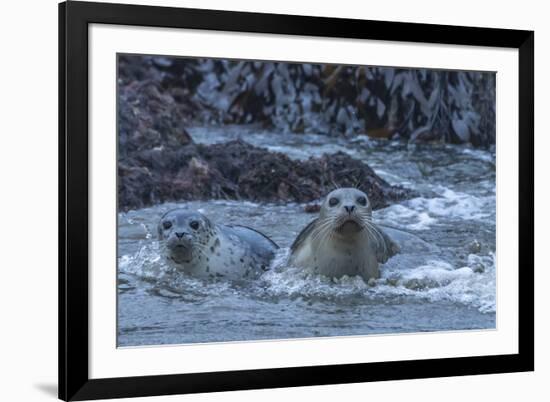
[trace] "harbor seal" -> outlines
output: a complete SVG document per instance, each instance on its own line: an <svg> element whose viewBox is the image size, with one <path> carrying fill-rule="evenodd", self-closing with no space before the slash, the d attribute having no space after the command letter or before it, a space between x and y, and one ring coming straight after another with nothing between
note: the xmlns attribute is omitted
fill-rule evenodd
<svg viewBox="0 0 550 402"><path fill-rule="evenodd" d="M399 251L398 245L372 221L372 209L367 194L355 188L341 188L330 192L322 204L319 216L304 228L292 244L289 261L290 265L303 268L325 276L339 278L345 275L350 276L360 276L367 282L372 278L379 278L379 263L383 263Z"/></svg>
<svg viewBox="0 0 550 402"><path fill-rule="evenodd" d="M163 215L158 224L158 235L167 258L173 262L178 270L197 277L237 279L248 278L254 278L267 269L278 248L277 244L261 233L249 227L237 225L223 225L215 224L204 215L198 212L192 212L182 209L174 209Z"/></svg>

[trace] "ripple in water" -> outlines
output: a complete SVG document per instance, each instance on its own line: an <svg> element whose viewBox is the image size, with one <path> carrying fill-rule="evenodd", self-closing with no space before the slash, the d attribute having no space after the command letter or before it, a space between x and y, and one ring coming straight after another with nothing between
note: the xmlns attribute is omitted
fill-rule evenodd
<svg viewBox="0 0 550 402"><path fill-rule="evenodd" d="M320 152L345 151L365 160L387 180L395 184L414 186L423 196L375 212L374 217L400 244L402 251L381 267L381 278L368 285L359 277L328 278L307 273L286 264L290 245L297 234L315 216L303 212L303 205L264 205L247 202L225 201L199 201L182 204L170 203L119 214L119 281L118 346L151 345L312 337L495 328L496 290L495 239L495 181L494 154L447 145L411 147L401 143L387 143L382 146L367 140L350 142L312 135L303 147L296 145L296 135L279 141L279 134L255 133L247 127L242 138L258 146L275 147L293 157L300 158ZM162 257L155 237L157 221L164 212L176 207L198 210L216 222L245 223L262 231L282 246L270 269L254 282L231 283L217 280L197 280L178 272ZM234 132L208 136L210 143L244 133L234 126ZM195 129L190 132L200 142L202 129Z"/></svg>

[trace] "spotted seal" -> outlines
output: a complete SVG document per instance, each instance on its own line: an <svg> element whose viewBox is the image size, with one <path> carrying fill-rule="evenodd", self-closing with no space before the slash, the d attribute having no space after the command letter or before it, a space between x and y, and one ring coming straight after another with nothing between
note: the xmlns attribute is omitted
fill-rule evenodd
<svg viewBox="0 0 550 402"><path fill-rule="evenodd" d="M383 263L400 250L398 245L378 226L373 223L371 205L367 196L364 192L354 188L341 188L330 192L322 204L319 216L305 227L292 244L289 261L290 265L307 269L314 273L337 278L344 276L360 276L367 282L370 278L379 278L379 263Z"/></svg>
<svg viewBox="0 0 550 402"><path fill-rule="evenodd" d="M158 226L158 234L166 257L174 263L177 269L197 277L214 277L231 279L250 278L256 277L268 268L277 248L277 244L261 233L249 227L237 225L225 225L215 224L203 214L182 209L175 209L168 212L161 217Z"/></svg>

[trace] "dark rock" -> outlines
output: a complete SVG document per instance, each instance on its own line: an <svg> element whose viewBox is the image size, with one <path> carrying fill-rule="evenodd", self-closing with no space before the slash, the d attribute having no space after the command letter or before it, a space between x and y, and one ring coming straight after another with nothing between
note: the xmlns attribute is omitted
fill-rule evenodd
<svg viewBox="0 0 550 402"><path fill-rule="evenodd" d="M119 162L119 208L124 209L139 208L157 202L180 200L213 199L243 199L265 202L311 202L322 197L336 187L346 187L355 186L368 193L374 209L382 208L393 202L409 198L415 195L413 191L397 186L391 186L377 175L368 165L343 153L339 153L301 161L292 160L282 153L275 153L238 140L222 144L204 145L189 144L178 149L163 149L147 150L136 152L132 161L133 167Z"/></svg>
<svg viewBox="0 0 550 402"><path fill-rule="evenodd" d="M161 146L175 148L191 143L191 138L185 129L184 124L189 118L190 112L187 107L176 103L172 97L162 92L155 82L146 81L141 83L133 83L125 87L119 87L119 108L118 112L119 142L119 157L123 157L135 151L150 149Z"/></svg>
<svg viewBox="0 0 550 402"><path fill-rule="evenodd" d="M140 206L153 204L154 189L155 185L151 172L145 167L128 166L122 163L118 163L118 201L119 207L126 209L127 206Z"/></svg>
<svg viewBox="0 0 550 402"><path fill-rule="evenodd" d="M308 204L304 206L304 212L309 213L316 213L320 211L321 207L322 206L318 203L314 203L312 204Z"/></svg>
<svg viewBox="0 0 550 402"><path fill-rule="evenodd" d="M471 241L467 246L469 253L474 254L476 254L480 252L482 248L482 247L481 243L476 239L475 239Z"/></svg>
<svg viewBox="0 0 550 402"><path fill-rule="evenodd" d="M477 273L481 273L485 272L485 267L482 263L478 262L474 262L471 267L473 271L473 272Z"/></svg>

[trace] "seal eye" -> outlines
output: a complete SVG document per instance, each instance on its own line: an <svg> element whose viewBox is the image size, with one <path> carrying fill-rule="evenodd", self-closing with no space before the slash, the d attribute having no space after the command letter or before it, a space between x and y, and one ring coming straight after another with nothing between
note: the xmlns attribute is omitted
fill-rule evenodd
<svg viewBox="0 0 550 402"><path fill-rule="evenodd" d="M367 202L366 197L362 196L361 196L357 198L357 203L363 206L366 206Z"/></svg>
<svg viewBox="0 0 550 402"><path fill-rule="evenodd" d="M172 222L170 221L164 221L163 224L163 228L166 230L172 227Z"/></svg>
<svg viewBox="0 0 550 402"><path fill-rule="evenodd" d="M334 197L329 199L329 206L333 207L337 205L339 202L340 201L336 198Z"/></svg>
<svg viewBox="0 0 550 402"><path fill-rule="evenodd" d="M191 221L189 225L192 229L197 230L199 227L199 222L197 221Z"/></svg>

